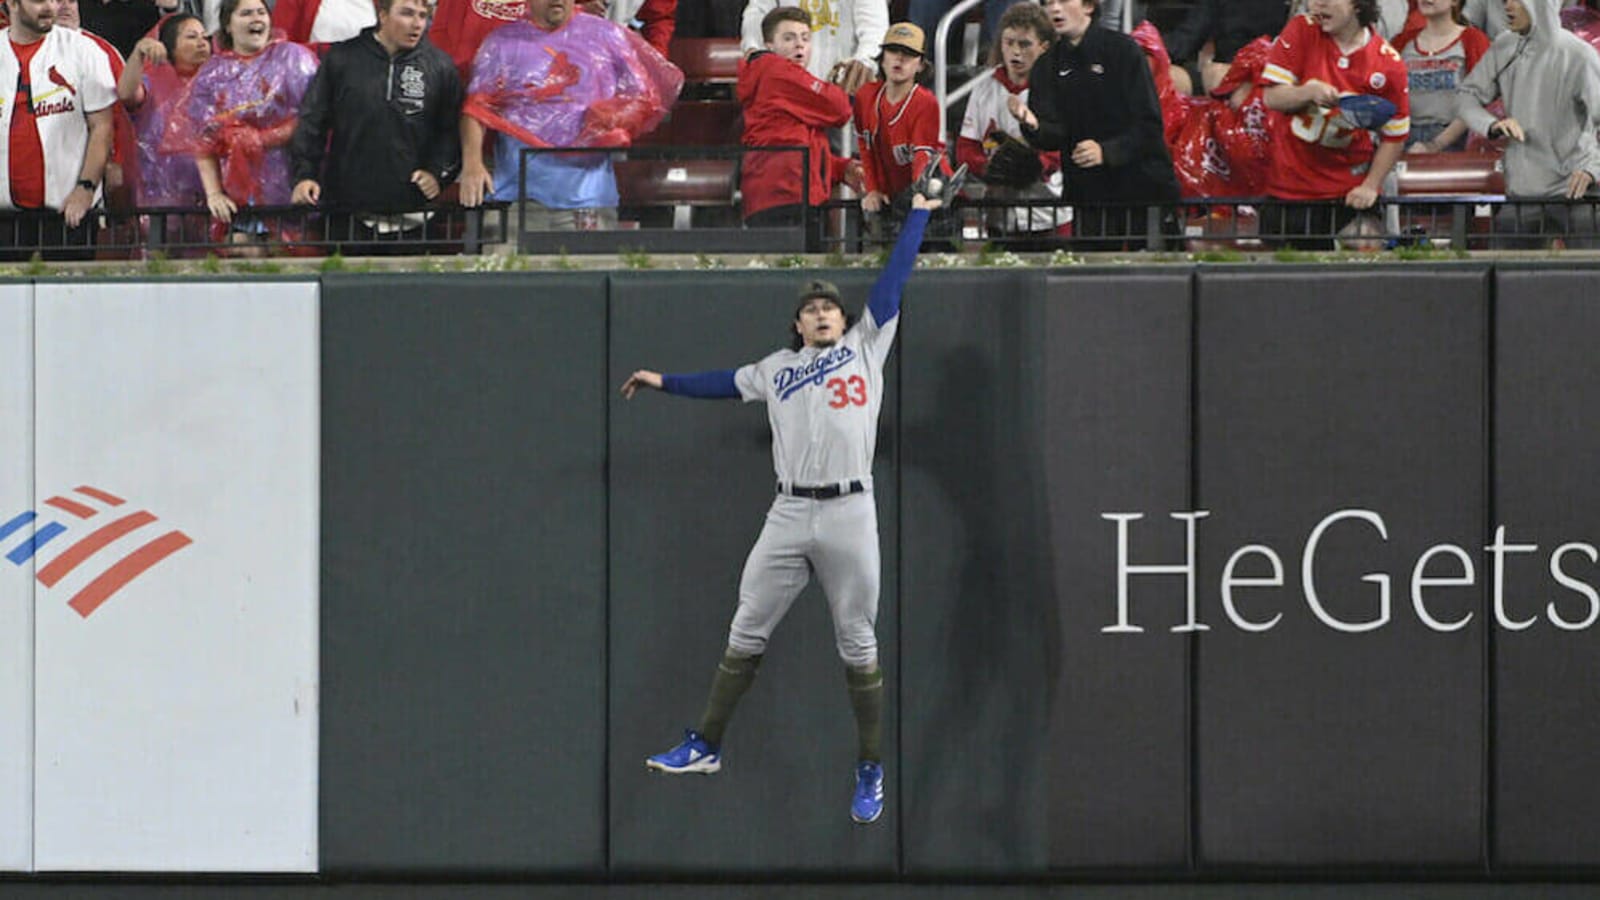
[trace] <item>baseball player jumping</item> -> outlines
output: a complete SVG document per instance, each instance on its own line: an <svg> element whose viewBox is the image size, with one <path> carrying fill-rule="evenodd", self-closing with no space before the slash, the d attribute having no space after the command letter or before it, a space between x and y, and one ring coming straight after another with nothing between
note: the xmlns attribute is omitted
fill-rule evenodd
<svg viewBox="0 0 1600 900"><path fill-rule="evenodd" d="M879 597L880 551L871 473L883 393L883 368L897 330L901 290L912 271L928 216L959 189L960 175L944 186L924 186L913 198L913 209L858 321L844 312L838 288L826 281L810 280L802 287L793 324L793 346L740 368L678 375L636 370L620 388L630 400L642 386L698 398L736 398L767 403L778 492L744 568L725 655L718 665L699 727L686 730L682 743L645 761L648 769L669 773L713 773L721 768L721 740L738 700L752 684L770 636L815 571L826 594L858 728L858 761L851 814L857 823L872 823L882 814L884 791L880 750L883 684L874 629Z"/></svg>

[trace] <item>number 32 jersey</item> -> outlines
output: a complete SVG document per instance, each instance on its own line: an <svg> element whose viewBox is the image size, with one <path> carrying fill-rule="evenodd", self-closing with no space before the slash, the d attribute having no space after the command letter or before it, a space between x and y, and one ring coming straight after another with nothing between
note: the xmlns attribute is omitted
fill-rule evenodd
<svg viewBox="0 0 1600 900"><path fill-rule="evenodd" d="M1331 85L1342 95L1377 95L1395 104L1396 112L1380 131L1383 142L1404 141L1409 133L1408 71L1399 54L1369 26L1365 45L1349 54L1342 54L1337 45L1307 14L1291 18L1272 46L1259 82L1263 85L1300 85L1315 79ZM1266 193L1284 199L1338 199L1360 184L1370 167L1375 148L1368 131L1355 128L1341 116L1338 108L1315 107L1295 115L1273 113L1273 159Z"/></svg>
<svg viewBox="0 0 1600 900"><path fill-rule="evenodd" d="M870 310L864 310L860 319L832 348L805 347L798 351L783 349L735 371L735 384L745 402L765 401L772 433L775 473L780 482L803 486L824 486L858 480L869 486L883 396L883 369L900 320L897 312L887 323L877 324Z"/></svg>

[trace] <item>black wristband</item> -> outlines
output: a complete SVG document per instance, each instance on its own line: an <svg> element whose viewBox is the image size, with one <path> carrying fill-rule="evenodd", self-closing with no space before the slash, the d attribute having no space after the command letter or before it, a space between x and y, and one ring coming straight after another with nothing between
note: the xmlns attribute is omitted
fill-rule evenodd
<svg viewBox="0 0 1600 900"><path fill-rule="evenodd" d="M88 190L92 193L96 190L98 186L95 182L88 179L81 179L76 182L77 186L82 187Z"/></svg>

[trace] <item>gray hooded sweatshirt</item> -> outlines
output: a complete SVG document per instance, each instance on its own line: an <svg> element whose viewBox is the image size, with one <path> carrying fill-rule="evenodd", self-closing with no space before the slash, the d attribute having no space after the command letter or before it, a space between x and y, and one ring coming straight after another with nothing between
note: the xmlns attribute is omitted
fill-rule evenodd
<svg viewBox="0 0 1600 900"><path fill-rule="evenodd" d="M1504 0L1464 0L1462 15L1467 21L1483 30L1492 39L1507 29L1507 19L1504 7Z"/></svg>
<svg viewBox="0 0 1600 900"><path fill-rule="evenodd" d="M1484 107L1498 97L1503 99L1508 116L1517 120L1526 134L1526 141L1508 141L1504 156L1507 196L1547 198L1564 196L1569 175L1582 168L1600 181L1600 147L1595 134L1600 124L1600 54L1576 36L1561 29L1558 0L1523 0L1532 24L1527 36L1504 30L1457 90L1457 113L1472 130L1484 135L1497 118Z"/></svg>

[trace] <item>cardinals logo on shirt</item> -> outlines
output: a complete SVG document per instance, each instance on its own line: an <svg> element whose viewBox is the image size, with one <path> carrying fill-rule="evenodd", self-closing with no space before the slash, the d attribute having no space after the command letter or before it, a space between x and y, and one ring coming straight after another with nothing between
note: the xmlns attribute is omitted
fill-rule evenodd
<svg viewBox="0 0 1600 900"><path fill-rule="evenodd" d="M77 111L74 101L77 89L52 64L47 71L47 80L56 87L35 95L33 109L35 118L42 118L52 115ZM65 91L67 96L59 96Z"/></svg>
<svg viewBox="0 0 1600 900"><path fill-rule="evenodd" d="M74 96L76 95L76 90L58 71L56 67L53 65L48 68L47 77L50 82L64 88Z"/></svg>
<svg viewBox="0 0 1600 900"><path fill-rule="evenodd" d="M566 53L547 47L543 49L553 58L542 82L536 84L530 83L533 99L537 101L548 101L563 97L568 88L578 84L582 73L578 66L571 61Z"/></svg>
<svg viewBox="0 0 1600 900"><path fill-rule="evenodd" d="M472 0L471 8L474 13L481 17L506 22L514 22L525 18L527 14L527 8L525 0Z"/></svg>

